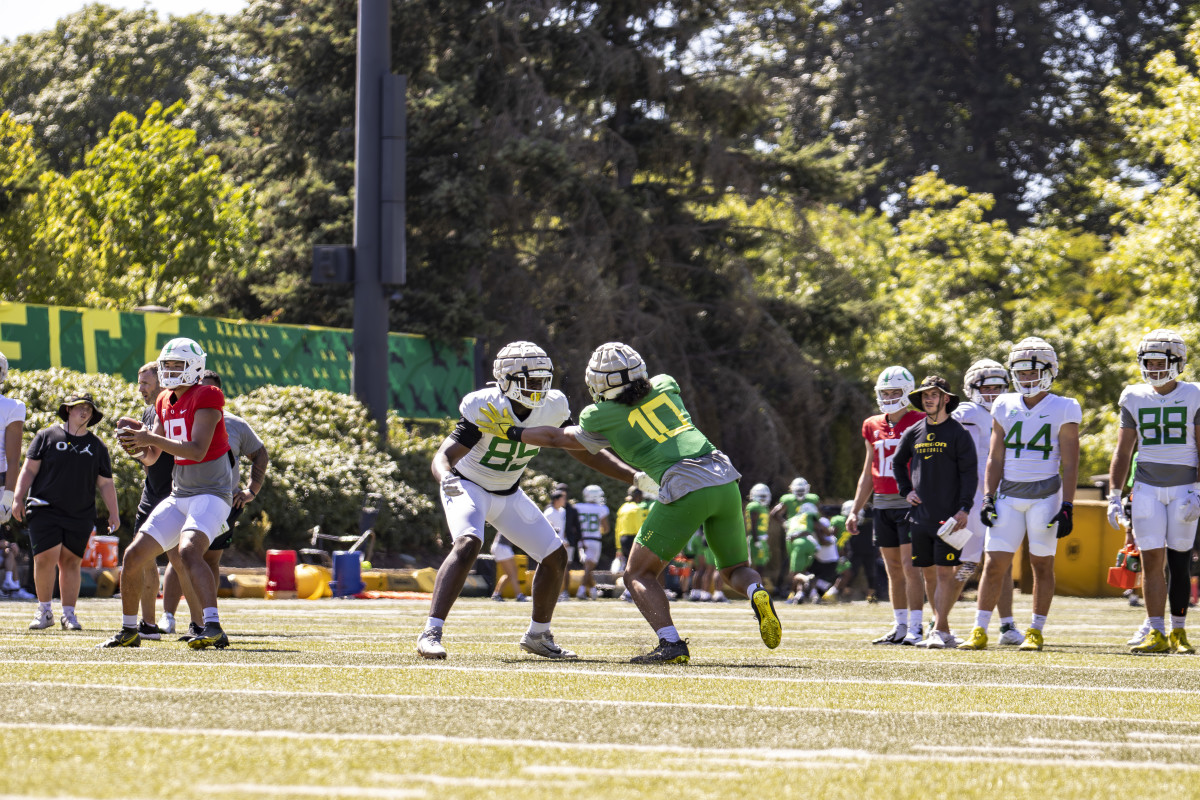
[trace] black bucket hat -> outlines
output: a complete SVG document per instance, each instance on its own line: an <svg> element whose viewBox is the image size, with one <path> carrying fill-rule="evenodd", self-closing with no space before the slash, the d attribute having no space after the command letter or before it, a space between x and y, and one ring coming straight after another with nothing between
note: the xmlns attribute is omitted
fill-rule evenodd
<svg viewBox="0 0 1200 800"><path fill-rule="evenodd" d="M930 389L938 389L949 397L946 406L946 413L948 414L954 411L960 403L960 399L951 389L948 381L937 375L931 375L924 378L920 384L908 394L908 399L915 409L922 410L921 394Z"/></svg>
<svg viewBox="0 0 1200 800"><path fill-rule="evenodd" d="M92 409L92 414L86 426L91 427L103 419L103 414L97 407L90 393L86 392L78 392L68 396L58 408L57 413L58 417L64 421L68 421L68 408L85 403L89 404Z"/></svg>

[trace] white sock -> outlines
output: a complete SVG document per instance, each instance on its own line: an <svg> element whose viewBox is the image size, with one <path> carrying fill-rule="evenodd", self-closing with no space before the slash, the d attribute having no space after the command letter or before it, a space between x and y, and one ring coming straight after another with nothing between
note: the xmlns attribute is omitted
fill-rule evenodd
<svg viewBox="0 0 1200 800"><path fill-rule="evenodd" d="M432 628L441 629L444 625L444 619L429 617L427 618L426 629Z"/></svg>
<svg viewBox="0 0 1200 800"><path fill-rule="evenodd" d="M990 623L993 612L980 609L976 611L975 626L982 628L986 631Z"/></svg>
<svg viewBox="0 0 1200 800"><path fill-rule="evenodd" d="M1010 616L1005 617L1001 617L1000 622L1001 626L1008 625L1015 625L1014 617Z"/></svg>
<svg viewBox="0 0 1200 800"><path fill-rule="evenodd" d="M175 623L175 615L171 613L164 611L164 619L168 624L169 627Z"/></svg>
<svg viewBox="0 0 1200 800"><path fill-rule="evenodd" d="M759 583L753 583L747 587L746 594L747 598L752 597L754 593L764 587Z"/></svg>
<svg viewBox="0 0 1200 800"><path fill-rule="evenodd" d="M672 625L657 630L656 633L659 638L668 642L677 642L681 640L675 627Z"/></svg>
<svg viewBox="0 0 1200 800"><path fill-rule="evenodd" d="M132 615L122 615L122 628L136 628L138 623L138 618L136 614Z"/></svg>
<svg viewBox="0 0 1200 800"><path fill-rule="evenodd" d="M1186 616L1171 615L1172 629L1175 630L1184 630L1186 621Z"/></svg>
<svg viewBox="0 0 1200 800"><path fill-rule="evenodd" d="M75 616L75 606L68 606L64 605L62 608L62 614L69 619L73 619Z"/></svg>
<svg viewBox="0 0 1200 800"><path fill-rule="evenodd" d="M1150 624L1153 629L1165 634L1165 624L1164 617L1160 616L1153 617L1149 617Z"/></svg>
<svg viewBox="0 0 1200 800"><path fill-rule="evenodd" d="M13 583L13 573L10 571L6 571L5 576L5 583Z"/></svg>
<svg viewBox="0 0 1200 800"><path fill-rule="evenodd" d="M907 626L909 617L908 608L903 608L901 609L893 609L896 626Z"/></svg>
<svg viewBox="0 0 1200 800"><path fill-rule="evenodd" d="M923 621L923 609L915 610L910 609L908 626L910 630L915 632L921 628Z"/></svg>
<svg viewBox="0 0 1200 800"><path fill-rule="evenodd" d="M49 602L39 602L38 607L38 614L43 615L52 612L51 603Z"/></svg>
<svg viewBox="0 0 1200 800"><path fill-rule="evenodd" d="M204 624L215 623L219 624L219 612L217 607L207 607L203 609L203 618Z"/></svg>
<svg viewBox="0 0 1200 800"><path fill-rule="evenodd" d="M1031 628L1041 631L1044 627L1047 618L1046 615L1033 614L1032 617ZM1161 624L1161 617L1160 622Z"/></svg>
<svg viewBox="0 0 1200 800"><path fill-rule="evenodd" d="M550 631L551 623L549 622L538 622L531 620L527 631L532 634L538 634Z"/></svg>

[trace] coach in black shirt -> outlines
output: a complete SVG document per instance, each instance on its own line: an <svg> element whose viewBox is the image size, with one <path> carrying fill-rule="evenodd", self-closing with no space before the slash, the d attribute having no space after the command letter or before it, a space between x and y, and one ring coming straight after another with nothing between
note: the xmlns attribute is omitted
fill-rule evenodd
<svg viewBox="0 0 1200 800"><path fill-rule="evenodd" d="M937 648L958 646L949 630L948 615L961 589L954 576L962 553L942 539L937 532L948 521L953 520L952 531L965 527L977 487L977 456L971 436L950 414L960 402L944 378L931 374L909 396L910 403L926 413L926 418L905 430L900 439L893 464L899 492L912 506L910 513L913 567L922 568L927 592L932 602L936 625L922 646Z"/></svg>

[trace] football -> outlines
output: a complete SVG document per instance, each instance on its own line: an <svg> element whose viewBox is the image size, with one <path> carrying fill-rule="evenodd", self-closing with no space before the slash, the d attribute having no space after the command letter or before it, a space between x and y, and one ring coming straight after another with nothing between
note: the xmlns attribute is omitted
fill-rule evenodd
<svg viewBox="0 0 1200 800"><path fill-rule="evenodd" d="M122 430L138 430L144 427L140 420L123 416L116 421L117 437L122 447L127 453L135 458L140 457L144 451L141 449L126 444L122 435Z"/></svg>

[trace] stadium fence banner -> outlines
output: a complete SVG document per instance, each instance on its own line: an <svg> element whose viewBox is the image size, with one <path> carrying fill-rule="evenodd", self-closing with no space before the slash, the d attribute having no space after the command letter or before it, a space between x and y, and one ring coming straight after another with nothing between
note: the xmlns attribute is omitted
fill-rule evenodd
<svg viewBox="0 0 1200 800"><path fill-rule="evenodd" d="M225 391L233 397L266 385L297 385L351 394L353 330L261 323L173 314L60 307L0 301L0 351L7 356L11 369L30 370L60 367L87 373L110 373L134 382L142 364L156 359L163 345L175 336L195 339L208 353L207 366L221 374ZM418 421L458 417L458 400L475 388L475 339L465 339L439 344L418 335L389 333L389 408L403 417Z"/></svg>

